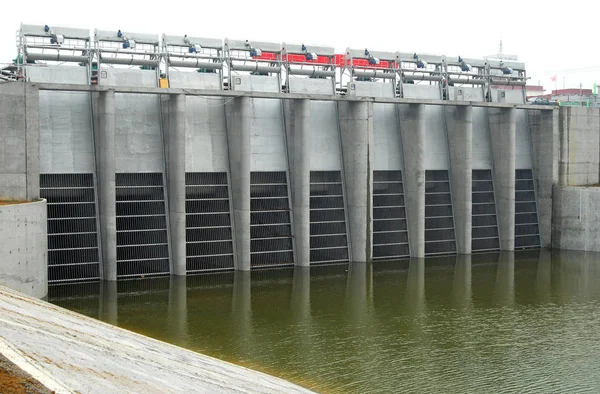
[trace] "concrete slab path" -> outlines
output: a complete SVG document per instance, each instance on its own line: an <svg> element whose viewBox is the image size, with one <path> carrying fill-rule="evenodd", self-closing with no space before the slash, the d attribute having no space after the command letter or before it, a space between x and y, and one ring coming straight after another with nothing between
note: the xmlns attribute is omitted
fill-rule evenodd
<svg viewBox="0 0 600 394"><path fill-rule="evenodd" d="M281 379L200 354L125 330L30 297L0 286L0 353L49 389L59 393L216 393L310 393L310 391Z"/></svg>

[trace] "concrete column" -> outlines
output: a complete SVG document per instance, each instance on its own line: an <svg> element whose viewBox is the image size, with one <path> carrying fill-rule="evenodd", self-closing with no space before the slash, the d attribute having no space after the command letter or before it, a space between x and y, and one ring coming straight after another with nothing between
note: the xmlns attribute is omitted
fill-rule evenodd
<svg viewBox="0 0 600 394"><path fill-rule="evenodd" d="M231 182L231 201L233 209L233 236L236 252L236 270L250 271L250 160L251 156L250 141L250 135L252 128L252 99L247 97L241 97L235 99L227 105L227 128Z"/></svg>
<svg viewBox="0 0 600 394"><path fill-rule="evenodd" d="M458 254L471 254L472 228L472 106L458 106L450 109L447 120L452 180L453 204L455 223L457 247Z"/></svg>
<svg viewBox="0 0 600 394"><path fill-rule="evenodd" d="M350 238L351 257L353 262L366 262L372 260L372 151L373 125L373 104L369 102L341 102L338 103L346 192L349 226L348 230Z"/></svg>
<svg viewBox="0 0 600 394"><path fill-rule="evenodd" d="M103 279L107 281L116 281L117 275L116 209L115 168L115 140L116 128L115 105L115 94L113 90L99 92L96 109L97 115L97 120L94 132L96 144L96 167L98 195L98 211L100 227L102 254Z"/></svg>
<svg viewBox="0 0 600 394"><path fill-rule="evenodd" d="M167 136L167 178L169 206L172 272L175 276L186 276L186 224L185 189L185 163L186 151L185 147L186 129L186 98L184 94L170 96Z"/></svg>
<svg viewBox="0 0 600 394"><path fill-rule="evenodd" d="M488 110L493 156L494 160L495 190L500 243L501 250L506 251L514 251L515 219L515 149L516 127L516 108L502 109L496 108Z"/></svg>
<svg viewBox="0 0 600 394"><path fill-rule="evenodd" d="M425 106L421 104L412 104L397 107L400 114L402 144L404 161L404 192L406 208L411 252L412 257L424 258L425 248L425 171L424 160L425 138Z"/></svg>
<svg viewBox="0 0 600 394"><path fill-rule="evenodd" d="M552 110L548 111L528 111L529 121L533 151L533 172L537 187L538 207L538 211L541 242L541 247L551 247L552 205L552 192L553 186L559 181L558 170L559 144L558 110ZM565 178L566 183L566 173Z"/></svg>
<svg viewBox="0 0 600 394"><path fill-rule="evenodd" d="M39 89L34 85L28 83L23 85L25 86L25 105L26 137L26 194L27 200L32 200L40 197L40 143L39 108Z"/></svg>
<svg viewBox="0 0 600 394"><path fill-rule="evenodd" d="M288 153L291 178L292 204L292 210L294 222L295 250L296 253L295 260L296 265L303 266L310 266L310 157L309 144L311 121L310 100L294 100L293 117L293 123L289 129L288 138Z"/></svg>

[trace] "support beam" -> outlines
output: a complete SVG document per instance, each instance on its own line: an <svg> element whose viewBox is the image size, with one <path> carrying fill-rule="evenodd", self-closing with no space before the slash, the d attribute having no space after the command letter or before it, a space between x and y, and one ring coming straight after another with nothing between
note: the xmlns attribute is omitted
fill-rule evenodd
<svg viewBox="0 0 600 394"><path fill-rule="evenodd" d="M421 104L412 104L407 106L398 106L404 162L404 191L411 251L411 257L424 258L425 248L425 168L424 164L425 140L425 106Z"/></svg>
<svg viewBox="0 0 600 394"><path fill-rule="evenodd" d="M250 134L252 130L252 99L247 97L240 97L227 104L226 110L231 180L231 200L233 211L233 236L236 254L235 265L236 270L249 271L251 266L250 245L250 160L251 156L250 141Z"/></svg>
<svg viewBox="0 0 600 394"><path fill-rule="evenodd" d="M310 100L295 100L291 109L292 121L288 136L288 152L292 191L292 208L295 242L295 264L299 266L310 266L310 160L309 141L311 122Z"/></svg>
<svg viewBox="0 0 600 394"><path fill-rule="evenodd" d="M351 256L353 262L368 262L372 260L372 172L373 103L338 103L345 181L348 213Z"/></svg>
<svg viewBox="0 0 600 394"><path fill-rule="evenodd" d="M169 119L166 139L167 147L167 163L166 161L168 191L171 247L172 273L178 276L186 276L186 211L185 200L186 196L185 181L185 159L186 151L185 147L186 129L186 96L182 94L169 97Z"/></svg>
<svg viewBox="0 0 600 394"><path fill-rule="evenodd" d="M96 154L96 170L98 190L98 211L101 236L103 279L107 281L117 281L117 275L116 206L115 169L115 141L116 127L115 104L115 92L110 90L99 93L96 102L96 119L94 131Z"/></svg>
<svg viewBox="0 0 600 394"><path fill-rule="evenodd" d="M516 127L516 110L514 109L489 109L488 115L489 119L494 163L495 187L497 206L497 212L500 242L500 248L504 251L514 251L515 225L515 149Z"/></svg>
<svg viewBox="0 0 600 394"><path fill-rule="evenodd" d="M471 254L472 228L472 107L456 107L447 111L448 134L452 178L453 204L456 234L457 250L459 254Z"/></svg>

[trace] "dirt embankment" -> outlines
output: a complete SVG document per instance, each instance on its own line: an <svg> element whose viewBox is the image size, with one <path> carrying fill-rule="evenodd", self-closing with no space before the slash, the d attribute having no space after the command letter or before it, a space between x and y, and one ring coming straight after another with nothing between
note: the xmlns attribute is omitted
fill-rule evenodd
<svg viewBox="0 0 600 394"><path fill-rule="evenodd" d="M5 205L10 205L26 203L29 201L13 200L4 200L0 199L0 206Z"/></svg>
<svg viewBox="0 0 600 394"><path fill-rule="evenodd" d="M51 391L20 369L0 354L0 393L5 394L51 394Z"/></svg>

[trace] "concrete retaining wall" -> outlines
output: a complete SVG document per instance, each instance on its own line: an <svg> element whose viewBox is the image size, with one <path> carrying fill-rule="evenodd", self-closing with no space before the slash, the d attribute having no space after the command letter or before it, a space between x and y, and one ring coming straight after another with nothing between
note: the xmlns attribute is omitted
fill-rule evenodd
<svg viewBox="0 0 600 394"><path fill-rule="evenodd" d="M594 187L568 187L554 186L553 203L552 247L558 249L564 249L588 251L600 251L600 188Z"/></svg>
<svg viewBox="0 0 600 394"><path fill-rule="evenodd" d="M0 284L34 297L42 298L47 295L47 223L46 200L20 204L0 205Z"/></svg>
<svg viewBox="0 0 600 394"><path fill-rule="evenodd" d="M565 107L560 109L558 122L559 136L561 148L559 156L559 179L562 186L572 186L596 184L600 179L600 110L596 108L589 108Z"/></svg>

